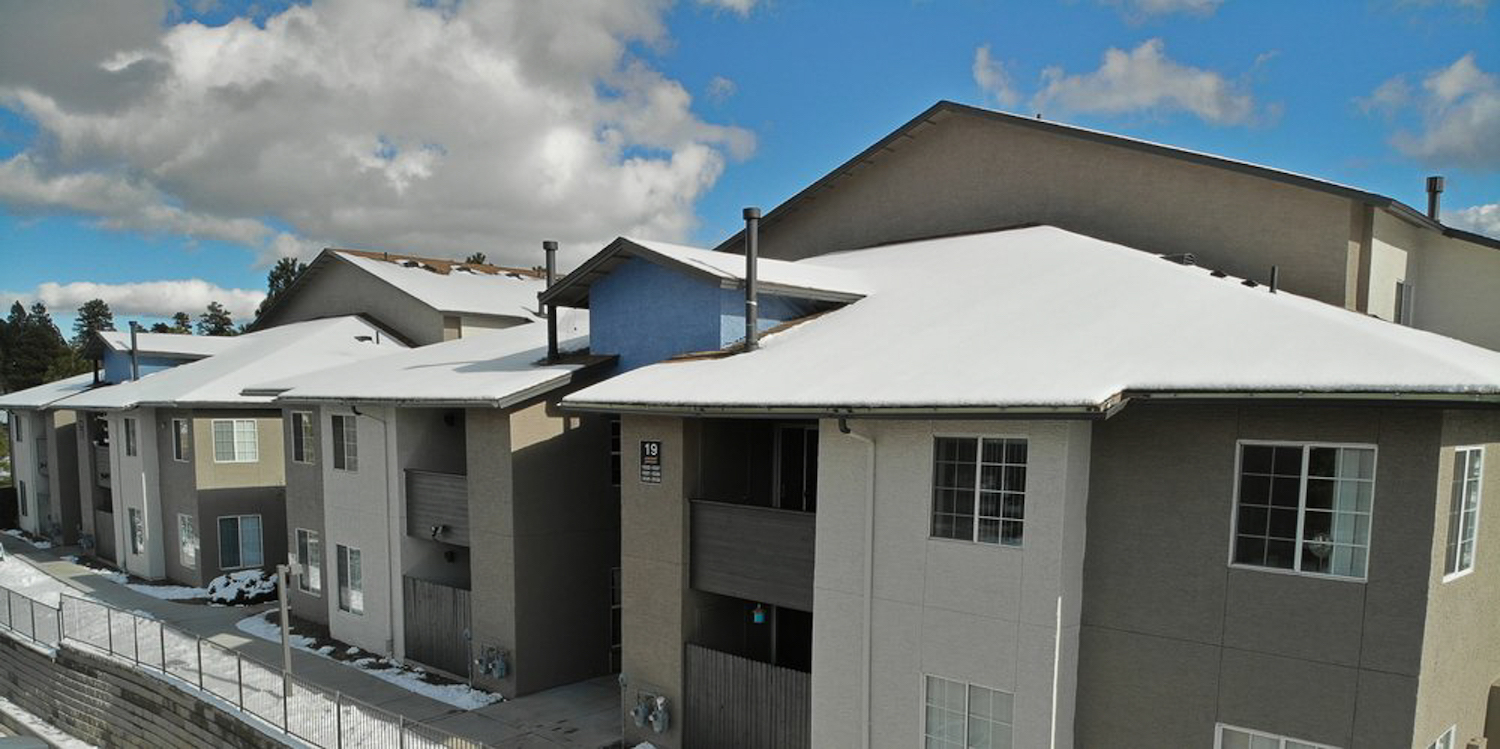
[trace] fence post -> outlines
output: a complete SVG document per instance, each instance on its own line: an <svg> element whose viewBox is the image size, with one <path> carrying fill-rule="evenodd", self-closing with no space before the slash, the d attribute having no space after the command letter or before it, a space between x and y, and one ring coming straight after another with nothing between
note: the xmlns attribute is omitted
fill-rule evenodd
<svg viewBox="0 0 1500 749"><path fill-rule="evenodd" d="M342 740L343 727L342 704L342 697L341 692L335 691L335 698L336 733L335 740L336 749L342 749L343 745Z"/></svg>
<svg viewBox="0 0 1500 749"><path fill-rule="evenodd" d="M132 626L132 652L133 660L137 667L140 665L139 652L139 643L138 628L139 616L132 614L130 619Z"/></svg>
<svg viewBox="0 0 1500 749"><path fill-rule="evenodd" d="M202 638L196 638L197 664L198 685L199 691L206 691L204 687L202 648L203 642Z"/></svg>
<svg viewBox="0 0 1500 749"><path fill-rule="evenodd" d="M239 707L242 712L244 711L244 695L243 672L242 663L243 665L243 658L241 654L236 653L237 665L237 679L239 699Z"/></svg>
<svg viewBox="0 0 1500 749"><path fill-rule="evenodd" d="M160 657L161 669L164 677L168 674L166 659L165 644L165 623L159 623L158 629L159 637Z"/></svg>
<svg viewBox="0 0 1500 749"><path fill-rule="evenodd" d="M60 596L57 612L58 640L59 647L65 639L65 629L64 602L68 596Z"/></svg>
<svg viewBox="0 0 1500 749"><path fill-rule="evenodd" d="M405 744L406 732L404 714L398 714L398 749L405 749Z"/></svg>
<svg viewBox="0 0 1500 749"><path fill-rule="evenodd" d="M284 675L282 680L283 688L283 732L290 734L289 715L289 706L290 680L289 675Z"/></svg>
<svg viewBox="0 0 1500 749"><path fill-rule="evenodd" d="M40 642L37 636L35 611L36 609L36 601L28 599L30 609L31 629L31 638L33 642Z"/></svg>
<svg viewBox="0 0 1500 749"><path fill-rule="evenodd" d="M112 608L107 606L106 607L106 619L108 651L112 656L114 654L113 639L112 612Z"/></svg>

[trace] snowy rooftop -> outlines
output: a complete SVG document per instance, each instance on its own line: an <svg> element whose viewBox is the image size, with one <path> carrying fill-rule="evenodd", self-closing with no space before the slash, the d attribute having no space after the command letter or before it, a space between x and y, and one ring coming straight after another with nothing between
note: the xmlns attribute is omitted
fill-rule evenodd
<svg viewBox="0 0 1500 749"><path fill-rule="evenodd" d="M361 317L347 316L289 324L239 336L237 345L222 354L143 376L140 380L97 388L59 402L55 406L76 409L125 409L140 406L242 405L270 404L271 395L243 395L245 387L261 382L368 359L406 348Z"/></svg>
<svg viewBox="0 0 1500 749"><path fill-rule="evenodd" d="M564 400L572 406L757 412L777 408L829 414L843 409L954 410L1057 408L1104 409L1122 395L1184 393L1444 394L1500 400L1500 353L1285 293L1275 293L1137 250L1050 227L1042 226L919 241L821 256L799 262L849 274L871 289L867 298L768 336L756 352L664 362L632 371L577 392Z"/></svg>
<svg viewBox="0 0 1500 749"><path fill-rule="evenodd" d="M86 373L6 394L0 396L0 408L35 409L47 407L54 402L79 393L89 388L95 379L92 373Z"/></svg>
<svg viewBox="0 0 1500 749"><path fill-rule="evenodd" d="M537 294L545 288L545 281L531 273L488 266L481 266L348 250L331 250L340 258L403 291L436 310L449 313L506 316L534 320L537 307Z"/></svg>
<svg viewBox="0 0 1500 749"><path fill-rule="evenodd" d="M742 254L712 251L668 243L621 237L553 286L544 299L566 307L587 307L588 286L610 273L615 267L634 256L686 272L732 288L744 284L745 259ZM846 302L861 298L865 292L857 277L841 270L817 265L760 258L757 267L757 283L762 293Z"/></svg>
<svg viewBox="0 0 1500 749"><path fill-rule="evenodd" d="M202 358L219 354L237 345L238 338L230 336L205 336L141 332L137 334L138 351L143 354L188 358ZM129 353L131 346L131 336L129 331L98 331L94 334L111 349L118 352Z"/></svg>
<svg viewBox="0 0 1500 749"><path fill-rule="evenodd" d="M594 361L586 357L565 357L560 363L541 363L547 352L546 325L535 322L391 354L353 364L263 383L253 387L257 391L282 391L277 399L284 402L393 402L435 405L472 404L505 407L571 382L573 375ZM560 351L566 354L587 348L586 320L580 315L560 321Z"/></svg>

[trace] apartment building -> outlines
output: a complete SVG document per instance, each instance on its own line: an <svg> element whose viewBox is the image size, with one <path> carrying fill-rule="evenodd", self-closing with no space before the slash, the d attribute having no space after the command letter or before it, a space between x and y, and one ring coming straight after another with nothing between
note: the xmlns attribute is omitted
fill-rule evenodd
<svg viewBox="0 0 1500 749"><path fill-rule="evenodd" d="M1488 656L1495 637L1488 579L1500 571L1486 545L1481 498L1497 481L1482 463L1500 442L1500 354L1237 278L1057 228L1040 226L916 241L774 265L765 275L859 297L781 324L748 352L742 344L633 369L564 398L565 409L622 415L622 542L626 740L666 746L1209 746L1422 747L1483 736L1500 660ZM611 274L572 274L543 298L588 298L594 322L607 313L601 302L666 305L654 284L632 283L623 263ZM685 284L724 286L680 268L696 259L724 268L722 255L675 249L677 263L650 263ZM656 335L592 346L629 362L635 349L661 353ZM684 303L678 316L705 313Z"/></svg>
<svg viewBox="0 0 1500 749"><path fill-rule="evenodd" d="M535 297L545 286L542 274L531 270L470 263L411 255L329 248L322 251L286 292L273 299L249 327L254 332L296 321L355 314L380 321L391 333L415 347L541 320Z"/></svg>
<svg viewBox="0 0 1500 749"><path fill-rule="evenodd" d="M83 441L100 446L107 455L93 459L96 474L107 459L107 474L90 483L95 549L111 551L117 567L141 578L201 586L228 571L272 566L285 557L285 512L280 413L269 395L244 390L259 381L361 360L406 347L360 317L337 317L292 324L238 337L215 356L146 374L135 380L94 388L52 403L51 407L87 414ZM103 508L93 486L108 492Z"/></svg>
<svg viewBox="0 0 1500 749"><path fill-rule="evenodd" d="M760 230L761 256L785 260L955 232L972 232L1025 223L1042 223L1156 253L1193 256L1200 265L1264 283L1276 265L1281 288L1301 295L1492 348L1500 348L1500 265L1500 240L1442 225L1434 200L1421 212L1394 198L1290 172L1072 126L941 101L765 214ZM743 236L736 233L716 249L742 253ZM1424 195L1422 179L1414 177L1411 192L1424 199L1441 197Z"/></svg>

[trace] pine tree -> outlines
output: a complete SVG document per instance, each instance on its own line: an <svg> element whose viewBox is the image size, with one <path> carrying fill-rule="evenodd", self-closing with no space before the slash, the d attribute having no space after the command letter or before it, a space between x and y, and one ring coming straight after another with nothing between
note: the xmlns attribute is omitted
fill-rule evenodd
<svg viewBox="0 0 1500 749"><path fill-rule="evenodd" d="M237 334L231 317L227 310L217 301L211 301L208 305L206 311L200 315L197 325L197 330L200 335L217 336L231 336Z"/></svg>
<svg viewBox="0 0 1500 749"><path fill-rule="evenodd" d="M284 257L279 259L269 272L267 277L268 289L267 296L257 308L255 315L258 318L271 302L288 289L307 268L306 264L293 257Z"/></svg>
<svg viewBox="0 0 1500 749"><path fill-rule="evenodd" d="M93 331L115 331L112 312L106 302L97 298L88 301L78 308L77 315L73 326L74 332L73 342L75 346L83 346Z"/></svg>
<svg viewBox="0 0 1500 749"><path fill-rule="evenodd" d="M487 258L483 252L475 252L467 257L464 261L465 264L474 264L485 265Z"/></svg>
<svg viewBox="0 0 1500 749"><path fill-rule="evenodd" d="M59 360L66 358L70 350L43 303L35 302L28 312L17 303L13 308L7 326L13 335L6 351L6 386L11 390L21 390L48 382L48 373L56 373Z"/></svg>
<svg viewBox="0 0 1500 749"><path fill-rule="evenodd" d="M158 321L152 324L149 329L149 332L156 333L169 334L175 332L173 328L166 323Z"/></svg>
<svg viewBox="0 0 1500 749"><path fill-rule="evenodd" d="M168 332L180 334L192 334L193 330L193 325L191 317L185 312L178 312L173 315L171 328Z"/></svg>

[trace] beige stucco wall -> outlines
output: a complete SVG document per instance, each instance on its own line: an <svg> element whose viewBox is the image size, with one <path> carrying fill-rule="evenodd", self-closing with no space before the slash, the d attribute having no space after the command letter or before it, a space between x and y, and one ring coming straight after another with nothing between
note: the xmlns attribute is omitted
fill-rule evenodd
<svg viewBox="0 0 1500 749"><path fill-rule="evenodd" d="M516 644L515 573L515 539L511 458L511 431L508 411L485 409L468 409L465 416L468 489L472 570L476 573L471 612L474 655L479 658L489 647L512 651ZM514 694L516 685L513 673L502 680L475 673L475 683L505 694Z"/></svg>
<svg viewBox="0 0 1500 749"><path fill-rule="evenodd" d="M1500 463L1500 413L1489 411L1448 411L1444 416L1433 499L1436 520L1430 553L1429 594L1416 713L1414 748L1423 749L1450 726L1456 725L1459 744L1484 733L1491 684L1500 679L1500 584ZM1473 571L1444 582L1446 544L1448 537L1447 519L1452 497L1454 447L1484 446L1480 515Z"/></svg>
<svg viewBox="0 0 1500 749"><path fill-rule="evenodd" d="M193 460L195 464L199 489L214 489L271 486L285 486L284 445L280 411L222 410L199 410L192 413ZM255 419L257 428L257 460L250 462L217 462L214 458L213 431L212 422L216 420L239 420ZM168 460L173 459L169 451L163 455Z"/></svg>
<svg viewBox="0 0 1500 749"><path fill-rule="evenodd" d="M1194 253L1203 265L1264 282L1272 265L1279 265L1282 288L1343 306L1349 253L1350 201L1333 195L1121 147L1050 134L971 116L952 114L864 166L855 175L795 211L762 225L760 251L765 257L788 259L918 236L983 229L1023 222L1045 223L1157 253Z"/></svg>
<svg viewBox="0 0 1500 749"><path fill-rule="evenodd" d="M1500 351L1500 280L1500 250L1463 240L1433 235L1426 237L1417 262L1418 275L1414 314L1415 324L1419 327Z"/></svg>
<svg viewBox="0 0 1500 749"><path fill-rule="evenodd" d="M1349 749L1408 749L1412 748L1435 514L1433 498L1442 416L1436 409L1308 408L1134 405L1094 428L1080 656L1077 737L1079 747L1107 746L1123 735L1139 746L1211 746L1216 721ZM1375 444L1378 450L1367 581L1319 578L1229 566L1238 439Z"/></svg>
<svg viewBox="0 0 1500 749"><path fill-rule="evenodd" d="M1439 236L1434 232L1422 230L1384 211L1374 211L1367 312L1384 320L1396 320L1396 283L1401 282L1420 284L1416 276L1417 254L1425 240Z"/></svg>

